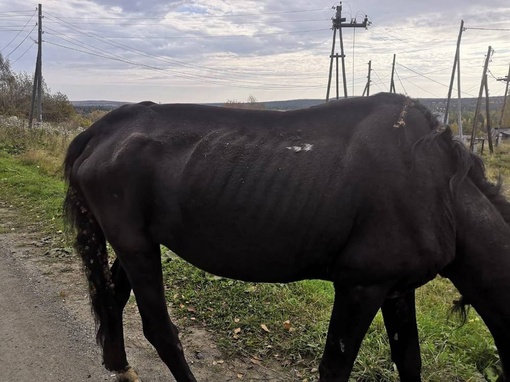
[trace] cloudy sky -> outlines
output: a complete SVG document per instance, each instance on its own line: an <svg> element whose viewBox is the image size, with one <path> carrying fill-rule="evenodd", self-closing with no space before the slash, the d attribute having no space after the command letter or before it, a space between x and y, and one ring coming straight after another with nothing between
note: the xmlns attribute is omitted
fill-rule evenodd
<svg viewBox="0 0 510 382"><path fill-rule="evenodd" d="M72 100L98 99L123 101L188 102L224 102L228 100L246 101L250 95L261 101L307 98L325 98L326 93L333 35L331 20L339 3L332 0L206 0L49 0L43 2L43 76L51 90L63 92ZM489 89L491 95L504 95L505 83L495 79L507 76L510 60L510 2L506 0L436 0L420 1L398 0L351 0L342 2L342 16L360 23L366 14L371 24L368 28L343 28L348 95L361 95L367 82L368 62L372 62L371 93L389 90L393 54L396 58L394 82L397 92L416 97L446 97L461 20L465 21L461 47L461 88L464 97L477 96L485 58L489 45L494 49L489 67ZM37 33L37 4L19 0L0 2L0 53L9 59L14 72L34 73ZM332 97L336 94L333 80ZM340 96L344 92L340 82ZM336 50L340 50L338 38Z"/></svg>

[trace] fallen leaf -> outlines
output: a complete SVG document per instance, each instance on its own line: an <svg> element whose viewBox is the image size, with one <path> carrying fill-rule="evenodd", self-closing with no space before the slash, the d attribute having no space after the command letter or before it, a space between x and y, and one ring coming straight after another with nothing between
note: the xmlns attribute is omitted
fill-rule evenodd
<svg viewBox="0 0 510 382"><path fill-rule="evenodd" d="M264 331L269 333L270 331L265 324L262 324L260 325L261 327Z"/></svg>
<svg viewBox="0 0 510 382"><path fill-rule="evenodd" d="M191 306L187 308L187 311L193 313L197 312L196 311L194 307L192 306Z"/></svg>
<svg viewBox="0 0 510 382"><path fill-rule="evenodd" d="M237 323L241 322L240 321L240 319L238 318L234 318L234 322Z"/></svg>
<svg viewBox="0 0 510 382"><path fill-rule="evenodd" d="M252 358L250 360L251 364L252 363L256 365L257 365L261 366L262 364L259 360Z"/></svg>
<svg viewBox="0 0 510 382"><path fill-rule="evenodd" d="M288 331L290 331L291 327L292 327L291 324L290 320L286 320L284 323L284 329Z"/></svg>
<svg viewBox="0 0 510 382"><path fill-rule="evenodd" d="M237 376L238 379L243 379L244 375L242 373L238 373Z"/></svg>
<svg viewBox="0 0 510 382"><path fill-rule="evenodd" d="M241 328L238 328L234 329L234 334L239 334L241 332Z"/></svg>

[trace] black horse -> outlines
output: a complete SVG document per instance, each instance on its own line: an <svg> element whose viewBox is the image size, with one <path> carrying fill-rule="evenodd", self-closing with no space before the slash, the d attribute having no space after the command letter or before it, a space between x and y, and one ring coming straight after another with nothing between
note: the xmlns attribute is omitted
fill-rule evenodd
<svg viewBox="0 0 510 382"><path fill-rule="evenodd" d="M280 283L313 278L333 281L335 289L335 299L320 371L320 382L347 381L365 333L378 309L382 308L392 350L402 381L420 381L420 360L414 308L414 290L440 274L450 278L469 303L479 312L495 339L506 378L510 375L510 208L497 186L487 181L481 161L453 139L450 130L440 125L428 110L415 101L399 95L381 94L371 97L351 99L301 110L285 112L230 109L195 105L157 105L149 102L121 107L101 119L71 142L65 162L65 171L69 186L65 202L66 217L77 229L76 248L83 260L89 282L92 306L99 324L98 335L106 368L117 372L119 380L137 381L136 373L128 365L123 341L122 312L133 287L143 322L144 333L179 382L196 381L184 358L177 332L168 315L164 297L159 244L165 245L187 261L211 273L247 281ZM118 255L113 267L109 269L106 240Z"/></svg>

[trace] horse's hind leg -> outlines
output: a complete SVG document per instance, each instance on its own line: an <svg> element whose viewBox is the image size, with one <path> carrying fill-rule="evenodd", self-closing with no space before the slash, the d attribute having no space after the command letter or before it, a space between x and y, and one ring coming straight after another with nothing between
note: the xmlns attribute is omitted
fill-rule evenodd
<svg viewBox="0 0 510 382"><path fill-rule="evenodd" d="M418 332L416 320L415 299L415 290L395 298L386 299L382 306L383 317L390 343L392 358L398 369L401 382L421 382L421 361Z"/></svg>
<svg viewBox="0 0 510 382"><path fill-rule="evenodd" d="M335 299L326 342L325 350L319 367L320 377L319 382L347 382L362 341L375 315L383 303L388 288L376 286L359 286L355 287L341 286L335 283Z"/></svg>
<svg viewBox="0 0 510 382"><path fill-rule="evenodd" d="M177 382L196 382L185 359L181 343L178 337L178 330L171 321L168 312L165 298L159 245L146 242L142 239L133 241L131 236L131 245L115 249L131 283L142 319L144 335L156 349L160 357L170 370Z"/></svg>
<svg viewBox="0 0 510 382"><path fill-rule="evenodd" d="M127 361L124 342L122 312L129 298L131 290L131 286L126 274L120 263L118 257L111 268L112 278L114 288L115 306L111 307L111 317L109 325L109 330L106 331L105 336L103 350L103 356L106 368L117 372L118 377L117 381L121 381L134 382L139 381L135 373L129 366Z"/></svg>

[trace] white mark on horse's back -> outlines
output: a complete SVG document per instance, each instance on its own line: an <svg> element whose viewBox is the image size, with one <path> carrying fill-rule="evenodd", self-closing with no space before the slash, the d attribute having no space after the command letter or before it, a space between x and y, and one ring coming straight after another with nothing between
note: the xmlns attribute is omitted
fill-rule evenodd
<svg viewBox="0 0 510 382"><path fill-rule="evenodd" d="M306 143L298 146L292 146L286 147L286 149L296 151L294 152L307 151L311 151L313 148L313 144Z"/></svg>

